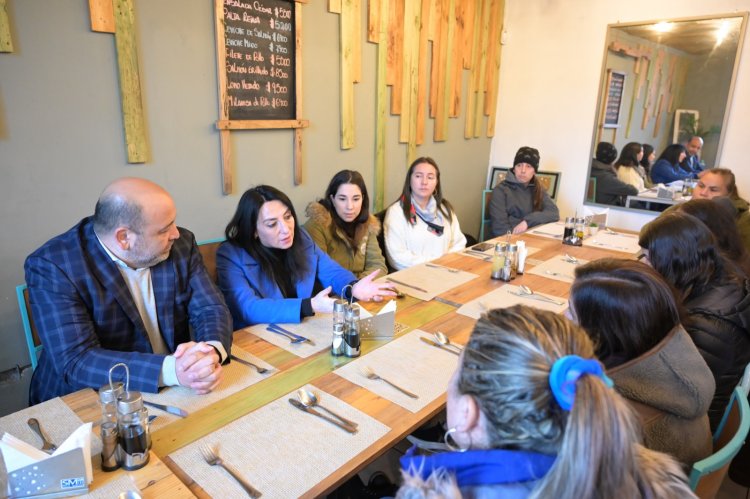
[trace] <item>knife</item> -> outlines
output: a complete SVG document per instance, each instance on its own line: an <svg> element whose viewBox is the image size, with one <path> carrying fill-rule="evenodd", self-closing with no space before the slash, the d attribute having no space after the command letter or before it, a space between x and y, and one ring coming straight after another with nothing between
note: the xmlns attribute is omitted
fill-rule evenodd
<svg viewBox="0 0 750 499"><path fill-rule="evenodd" d="M423 293L428 293L428 291L419 287L403 282L397 280L389 277L386 280L386 281L410 288Z"/></svg>
<svg viewBox="0 0 750 499"><path fill-rule="evenodd" d="M160 404L144 400L143 403L171 414L176 415L183 418L188 416L188 413L184 410L178 407Z"/></svg>
<svg viewBox="0 0 750 499"><path fill-rule="evenodd" d="M305 342L311 344L309 345L315 346L315 344L312 340L308 338L294 333L274 323L270 323L267 328L268 331L284 334L293 337L295 343Z"/></svg>
<svg viewBox="0 0 750 499"><path fill-rule="evenodd" d="M562 235L553 233L536 230L532 230L531 233L533 234L537 234L550 236L556 238L562 238Z"/></svg>
<svg viewBox="0 0 750 499"><path fill-rule="evenodd" d="M306 406L298 400L293 398L289 398L288 400L291 405L303 411L319 417L327 421L352 434L357 433L357 429L343 423L331 417L325 415L315 409L311 407Z"/></svg>
<svg viewBox="0 0 750 499"><path fill-rule="evenodd" d="M458 352L452 349L446 347L434 341L424 337L420 337L420 340L428 344L429 345L439 348L452 353L458 356L460 355Z"/></svg>

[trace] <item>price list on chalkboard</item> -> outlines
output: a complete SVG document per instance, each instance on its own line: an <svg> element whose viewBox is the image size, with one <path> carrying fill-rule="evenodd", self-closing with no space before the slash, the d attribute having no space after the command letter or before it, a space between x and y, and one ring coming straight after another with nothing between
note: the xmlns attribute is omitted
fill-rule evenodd
<svg viewBox="0 0 750 499"><path fill-rule="evenodd" d="M288 120L296 118L295 27L294 2L278 0L223 0L223 36L225 55L226 110L228 120Z"/></svg>

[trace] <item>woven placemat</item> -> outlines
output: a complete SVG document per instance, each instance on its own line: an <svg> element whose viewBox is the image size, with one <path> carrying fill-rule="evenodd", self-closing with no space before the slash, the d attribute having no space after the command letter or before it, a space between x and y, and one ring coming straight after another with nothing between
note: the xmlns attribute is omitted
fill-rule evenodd
<svg viewBox="0 0 750 499"><path fill-rule="evenodd" d="M189 388L178 386L166 388L157 394L147 393L142 394L144 400L160 404L175 406L185 410L190 414L219 401L247 387L270 377L278 371L271 365L259 358L235 346L232 349L232 354L242 359L268 369L266 373L260 374L253 368L235 361L223 366L223 379L218 388L207 394L197 395ZM155 431L181 418L150 406L146 406L150 414L159 416L151 424L151 431Z"/></svg>
<svg viewBox="0 0 750 499"><path fill-rule="evenodd" d="M204 489L212 497L248 497L226 471L218 467L208 466L201 454L201 445L214 446L224 461L233 467L266 498L285 498L298 497L342 466L387 433L390 429L373 418L338 399L312 386L308 385L318 395L320 404L359 424L358 433L350 434L327 422L293 407L288 400L294 393L284 396L175 452L170 455L174 462Z"/></svg>
<svg viewBox="0 0 750 499"><path fill-rule="evenodd" d="M541 262L532 269L527 271L527 273L541 276L546 278L572 283L574 279L575 268L588 262L588 260L581 259L577 259L577 263L570 263L572 262L559 254L547 260Z"/></svg>
<svg viewBox="0 0 750 499"><path fill-rule="evenodd" d="M472 273L449 267L428 262L399 271L380 278L377 282L390 282L401 292L422 300L428 301L439 295L479 277L477 274Z"/></svg>
<svg viewBox="0 0 750 499"><path fill-rule="evenodd" d="M0 437L6 432L23 441L37 448L41 448L42 442L40 438L27 424L28 418L37 418L43 430L51 442L59 446L77 429L84 423L62 399L58 397L0 418ZM91 456L101 453L101 441L96 434L92 433L91 446Z"/></svg>
<svg viewBox="0 0 750 499"><path fill-rule="evenodd" d="M138 488L134 482L126 472L119 472L112 477L108 477L107 481L98 485L96 480L90 485L90 492L82 497L93 499L110 499L117 498L121 492L134 491L138 492ZM97 478L102 481L101 475Z"/></svg>
<svg viewBox="0 0 750 499"><path fill-rule="evenodd" d="M305 318L302 323L292 324L279 324L277 325L294 334L306 337L313 341L314 346L307 342L291 343L289 338L281 334L274 333L267 330L268 324L260 324L246 328L245 330L269 342L302 358L306 358L319 352L330 348L332 343L332 334L333 318L332 314L316 313L316 316Z"/></svg>
<svg viewBox="0 0 750 499"><path fill-rule="evenodd" d="M399 405L412 412L417 412L444 393L448 382L457 365L458 356L446 351L427 344L420 340L421 336L432 338L432 334L416 329L385 345L349 363L334 371L338 375L390 401ZM364 366L368 366L379 375L420 397L414 400L381 380L370 380L361 373Z"/></svg>
<svg viewBox="0 0 750 499"><path fill-rule="evenodd" d="M520 292L520 287L507 284L466 303L457 310L457 313L467 316L474 319L479 319L482 313L490 309L499 308L506 308L518 304L526 305L532 307L544 310L548 310L558 313L563 313L568 306L567 299L543 293L543 295L562 303L559 305L553 303L514 294Z"/></svg>

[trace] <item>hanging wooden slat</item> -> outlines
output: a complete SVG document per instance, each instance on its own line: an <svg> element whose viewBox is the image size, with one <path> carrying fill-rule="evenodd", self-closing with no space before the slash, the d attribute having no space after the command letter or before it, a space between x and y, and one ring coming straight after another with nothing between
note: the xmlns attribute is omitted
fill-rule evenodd
<svg viewBox="0 0 750 499"><path fill-rule="evenodd" d="M473 53L475 46L475 38L476 2L474 1L467 1L463 2L464 9L463 18L465 23L464 27L463 46L462 50L463 68L466 69L471 69L473 62Z"/></svg>
<svg viewBox="0 0 750 499"><path fill-rule="evenodd" d="M295 9L295 61L296 109L296 116L299 117L303 115L303 81L302 72L303 66L302 43L301 39L303 30L302 25L303 21L302 10L298 4ZM295 185L300 185L303 181L304 162L303 147L303 127L297 127L294 132L293 180ZM303 126L306 127L310 124L304 119Z"/></svg>
<svg viewBox="0 0 750 499"><path fill-rule="evenodd" d="M421 26L422 26L422 1L414 0L413 2L413 23L414 33L411 39L410 48L411 55L409 58L409 70L408 119L407 164L410 164L416 157L417 119L419 84L419 54Z"/></svg>
<svg viewBox="0 0 750 499"><path fill-rule="evenodd" d="M388 73L388 80L390 85L392 85L391 96L391 114L397 115L401 113L402 102L403 68L403 48L404 26L403 22L405 5L405 0L391 0L391 5L389 8L389 39L388 46L389 50Z"/></svg>
<svg viewBox="0 0 750 499"><path fill-rule="evenodd" d="M474 137L475 120L474 116L477 111L477 88L478 78L477 74L480 68L480 62L481 24L481 18L484 0L477 0L474 15L474 27L472 49L471 48L472 57L471 68L468 81L467 103L464 130L464 137L467 139Z"/></svg>
<svg viewBox="0 0 750 499"><path fill-rule="evenodd" d="M445 32L446 37L442 40L441 49L441 61L443 68L439 83L438 98L438 112L436 113L435 126L433 137L435 141L442 141L447 140L448 134L448 130L452 83L453 79L453 72L448 65L455 46L455 0L444 0L443 5L443 18L447 25Z"/></svg>
<svg viewBox="0 0 750 499"><path fill-rule="evenodd" d="M419 34L420 18L418 11L421 7L421 2L413 0L405 2L405 6L403 22L403 44L402 65L401 112L399 124L399 142L408 143L410 138L409 133L412 120L411 112L412 108L411 102L412 86L416 82L418 63Z"/></svg>
<svg viewBox="0 0 750 499"><path fill-rule="evenodd" d="M453 40L454 38L453 48L449 56L449 64L452 73L449 91L449 117L457 117L460 112L460 103L462 91L463 57L465 18L465 7L466 3L460 0L456 0L454 16L455 22Z"/></svg>
<svg viewBox="0 0 750 499"><path fill-rule="evenodd" d="M355 0L341 0L340 30L341 50L340 86L341 104L341 149L349 149L354 147L355 137L354 108L354 97L352 64L353 52L353 44L351 39L352 25L352 2Z"/></svg>
<svg viewBox="0 0 750 499"><path fill-rule="evenodd" d="M496 3L495 7L496 11L496 26L495 31L491 31L488 43L494 45L493 56L490 62L492 77L488 79L488 86L485 97L487 104L485 108L485 114L488 115L487 134L488 137L493 137L495 132L496 111L497 103L499 80L501 61L501 34L503 29L504 7L504 0L494 0ZM497 35L492 36L493 32Z"/></svg>
<svg viewBox="0 0 750 499"><path fill-rule="evenodd" d="M361 0L352 0L351 7L349 14L351 17L351 27L352 55L351 64L352 62L352 79L353 83L360 83L362 76L361 62L362 52L362 25L361 20L362 16L361 7Z"/></svg>
<svg viewBox="0 0 750 499"><path fill-rule="evenodd" d="M655 138L659 135L659 131L661 122L662 114L663 102L663 95L659 97L658 105L655 116L655 121L653 133L653 137Z"/></svg>
<svg viewBox="0 0 750 499"><path fill-rule="evenodd" d="M387 46L389 18L389 0L382 0L380 4L378 35L377 62L377 69L376 126L375 153L375 174L374 207L375 212L381 211L384 207L385 183L385 161L386 127L388 116L387 96L388 96L386 75L388 59L388 50Z"/></svg>
<svg viewBox="0 0 750 499"><path fill-rule="evenodd" d="M96 32L115 33L115 24L113 6L113 0L89 0L90 20L91 30Z"/></svg>
<svg viewBox="0 0 750 499"><path fill-rule="evenodd" d="M426 55L428 54L428 39L431 22L432 6L435 0L422 0L422 12L419 45L418 78L418 85L416 127L416 144L419 145L424 142L424 133L426 117L427 103L427 68L429 60Z"/></svg>
<svg viewBox="0 0 750 499"><path fill-rule="evenodd" d="M367 41L374 43L379 43L380 5L380 1L389 1L387 0L368 0L367 32Z"/></svg>
<svg viewBox="0 0 750 499"><path fill-rule="evenodd" d="M13 52L13 46L10 29L10 23L7 11L7 0L0 0L0 52L4 52L8 53Z"/></svg>
<svg viewBox="0 0 750 499"><path fill-rule="evenodd" d="M340 14L342 10L342 0L328 0L328 11L332 13L336 13Z"/></svg>
<svg viewBox="0 0 750 499"><path fill-rule="evenodd" d="M120 89L128 158L128 163L142 163L147 161L148 155L148 148L145 130L145 119L143 111L134 21L134 9L132 0L114 0L115 26L115 36L120 82Z"/></svg>
<svg viewBox="0 0 750 499"><path fill-rule="evenodd" d="M488 116L495 111L490 109L492 104L491 95L492 86L495 79L496 70L496 63L499 63L499 58L496 58L500 51L500 38L492 35L500 32L502 25L502 10L503 4L502 0L491 0L490 11L490 21L487 42L487 65L484 88L487 94L484 101L484 114Z"/></svg>
<svg viewBox="0 0 750 499"><path fill-rule="evenodd" d="M441 46L443 37L443 0L433 0L433 8L430 15L432 20L430 24L433 38L431 57L430 88L429 113L431 118L435 119L437 110L438 83L439 79Z"/></svg>
<svg viewBox="0 0 750 499"><path fill-rule="evenodd" d="M476 110L474 114L475 123L474 124L474 137L480 137L481 126L484 114L480 111L483 109L486 88L485 81L488 60L487 59L487 52L489 36L490 12L491 0L484 0L483 4L482 27L479 59L480 63L478 68L476 89L477 93L476 106Z"/></svg>

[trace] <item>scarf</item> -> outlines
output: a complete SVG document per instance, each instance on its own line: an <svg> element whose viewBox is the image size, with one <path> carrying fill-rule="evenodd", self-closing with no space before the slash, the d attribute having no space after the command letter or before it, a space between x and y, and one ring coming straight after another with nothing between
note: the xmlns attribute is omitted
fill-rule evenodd
<svg viewBox="0 0 750 499"><path fill-rule="evenodd" d="M435 470L445 470L455 475L459 487L465 487L534 481L538 480L545 476L556 460L556 456L524 451L498 449L482 450L471 450L464 452L447 452L428 455L416 455L417 446L413 446L400 460L402 469L414 474L418 474L425 481Z"/></svg>
<svg viewBox="0 0 750 499"><path fill-rule="evenodd" d="M437 203L434 197L431 197L425 209L421 208L412 196L411 201L410 219L409 221L412 226L417 224L416 218L419 217L428 227L428 231L438 236L442 236L444 229L442 214L437 208Z"/></svg>

